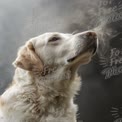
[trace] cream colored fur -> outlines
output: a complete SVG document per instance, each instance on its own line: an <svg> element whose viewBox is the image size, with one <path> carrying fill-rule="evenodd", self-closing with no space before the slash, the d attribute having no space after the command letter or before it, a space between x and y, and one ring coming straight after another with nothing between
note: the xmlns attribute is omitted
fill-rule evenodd
<svg viewBox="0 0 122 122"><path fill-rule="evenodd" d="M86 50L89 43L87 40L87 36L90 36L89 33L92 33L90 38L92 37L94 38L90 40L91 42L96 40L95 33L91 32L86 32L77 34L74 35L70 34L56 33L46 33L39 36L31 39L23 46L19 49L17 57L13 64L16 68L15 73L12 84L6 90L0 97L0 122L76 122L77 105L74 104L74 97L77 92L80 88L81 84L81 81L76 72L79 65L88 63L93 55L92 46ZM70 62L68 62L68 59L72 58L77 55L77 58Z"/></svg>

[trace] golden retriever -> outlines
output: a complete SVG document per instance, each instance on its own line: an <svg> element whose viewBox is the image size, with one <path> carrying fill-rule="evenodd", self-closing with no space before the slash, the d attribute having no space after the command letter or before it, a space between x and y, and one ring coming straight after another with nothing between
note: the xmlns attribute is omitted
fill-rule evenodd
<svg viewBox="0 0 122 122"><path fill-rule="evenodd" d="M67 34L55 32L46 33L39 36L33 38L26 42L26 44L19 49L17 57L13 64L16 68L15 73L12 84L9 87L0 97L0 122L76 122L77 105L75 105L73 99L75 95L80 88L81 83L80 79L77 75L77 70L80 64L86 64L89 62L96 51L97 47L97 34L92 31L85 31L85 32L74 34Z"/></svg>

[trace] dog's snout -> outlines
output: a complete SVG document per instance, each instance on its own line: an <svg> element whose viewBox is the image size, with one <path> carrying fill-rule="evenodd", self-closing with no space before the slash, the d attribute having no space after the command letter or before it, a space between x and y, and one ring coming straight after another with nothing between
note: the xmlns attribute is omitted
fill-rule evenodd
<svg viewBox="0 0 122 122"><path fill-rule="evenodd" d="M92 51L94 55L95 51L96 53L97 45L97 34L95 32L91 31L85 31L87 32L79 33L78 36L79 38L80 36L81 42L85 43L84 44L84 48L85 46L84 50L87 50L85 49Z"/></svg>

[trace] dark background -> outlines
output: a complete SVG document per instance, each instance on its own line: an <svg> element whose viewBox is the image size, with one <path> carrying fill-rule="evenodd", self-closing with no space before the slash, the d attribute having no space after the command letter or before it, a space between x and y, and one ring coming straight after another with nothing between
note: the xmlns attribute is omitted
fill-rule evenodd
<svg viewBox="0 0 122 122"><path fill-rule="evenodd" d="M76 98L76 103L79 103L78 122L122 122L122 67L122 34L121 36L122 28L122 5L121 0L59 0L1 0L0 3L0 93L2 94L5 89L11 81L14 74L14 67L11 65L14 60L15 59L18 47L22 45L30 38L41 34L45 32L55 31L67 33L71 33L75 31L79 32L95 28L98 33L100 43L98 52L95 56L90 64L82 66L79 71L79 74L82 75L82 86L81 90ZM111 56L112 52L111 51L115 48L114 52L118 51L118 55L113 55ZM111 65L110 65L112 59L120 61ZM107 73L108 77L105 76Z"/></svg>

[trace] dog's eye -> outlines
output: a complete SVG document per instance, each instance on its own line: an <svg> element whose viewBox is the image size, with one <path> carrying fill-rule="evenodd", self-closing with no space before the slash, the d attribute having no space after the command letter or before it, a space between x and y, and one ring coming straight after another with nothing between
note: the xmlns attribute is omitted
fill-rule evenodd
<svg viewBox="0 0 122 122"><path fill-rule="evenodd" d="M60 40L60 37L53 37L49 39L49 42L54 42Z"/></svg>

